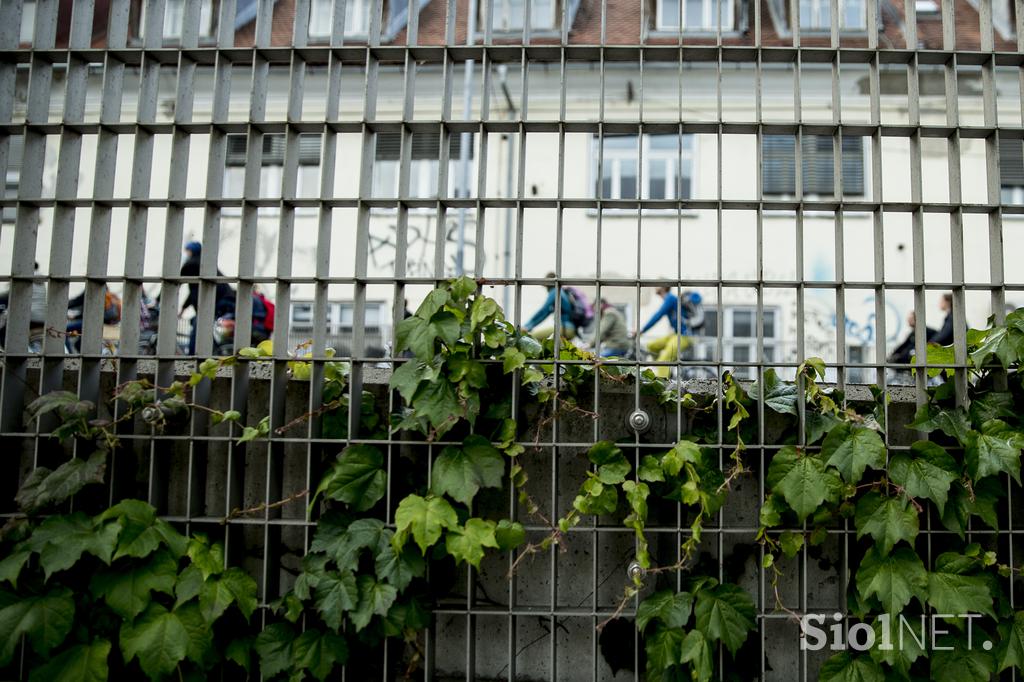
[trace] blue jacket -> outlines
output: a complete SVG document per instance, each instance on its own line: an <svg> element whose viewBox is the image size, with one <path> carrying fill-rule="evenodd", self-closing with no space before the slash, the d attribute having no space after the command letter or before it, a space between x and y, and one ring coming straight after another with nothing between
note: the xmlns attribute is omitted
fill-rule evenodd
<svg viewBox="0 0 1024 682"><path fill-rule="evenodd" d="M679 319L679 301L677 296L670 291L664 298L661 306L641 329L641 334L645 333L649 330L663 317L667 318L673 330L680 334L688 334L688 329L685 321L686 315L686 311L684 307L683 311L683 319Z"/></svg>
<svg viewBox="0 0 1024 682"><path fill-rule="evenodd" d="M549 289L548 295L544 303L530 319L524 325L526 330L530 331L554 313L555 305L555 294L556 288ZM571 322L571 300L566 290L562 288L560 297L561 301L560 305L561 307L560 312L561 324L563 329L575 329L575 325Z"/></svg>

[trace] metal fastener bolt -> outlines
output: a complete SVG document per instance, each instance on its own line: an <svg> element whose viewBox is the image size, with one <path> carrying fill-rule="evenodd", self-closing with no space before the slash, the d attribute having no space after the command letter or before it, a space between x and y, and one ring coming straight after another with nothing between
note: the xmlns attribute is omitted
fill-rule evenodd
<svg viewBox="0 0 1024 682"><path fill-rule="evenodd" d="M627 568L627 575L630 580L635 581L642 579L645 574L645 569L640 565L638 561L634 560L630 562Z"/></svg>
<svg viewBox="0 0 1024 682"><path fill-rule="evenodd" d="M651 420L649 415L643 410L637 409L630 414L628 418L628 424L635 432L640 433L647 431L651 425Z"/></svg>

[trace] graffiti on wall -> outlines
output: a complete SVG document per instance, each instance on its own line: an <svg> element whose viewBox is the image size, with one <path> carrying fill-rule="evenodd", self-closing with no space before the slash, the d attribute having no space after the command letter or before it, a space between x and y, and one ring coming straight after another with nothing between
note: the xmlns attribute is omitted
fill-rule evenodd
<svg viewBox="0 0 1024 682"><path fill-rule="evenodd" d="M436 277L434 265L438 246L437 239L437 216L416 216L410 216L406 229L406 275L411 276ZM368 255L373 269L390 273L395 271L399 232L397 224L370 223ZM440 276L451 277L456 275L458 241L458 220L453 218L445 221L443 243L443 272ZM476 243L469 237L475 233L475 222L467 219L463 261L467 269L471 269L476 257Z"/></svg>

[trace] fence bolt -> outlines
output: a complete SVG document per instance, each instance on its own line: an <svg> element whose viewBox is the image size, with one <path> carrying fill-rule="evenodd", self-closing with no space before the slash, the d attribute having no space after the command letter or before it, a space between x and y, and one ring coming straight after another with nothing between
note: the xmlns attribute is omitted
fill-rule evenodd
<svg viewBox="0 0 1024 682"><path fill-rule="evenodd" d="M649 414L642 410L638 409L629 414L627 421L630 427L637 433L642 433L647 431L651 425L651 420Z"/></svg>
<svg viewBox="0 0 1024 682"><path fill-rule="evenodd" d="M645 570L638 561L634 560L629 563L627 570L627 575L630 580L635 582L641 580L645 574Z"/></svg>

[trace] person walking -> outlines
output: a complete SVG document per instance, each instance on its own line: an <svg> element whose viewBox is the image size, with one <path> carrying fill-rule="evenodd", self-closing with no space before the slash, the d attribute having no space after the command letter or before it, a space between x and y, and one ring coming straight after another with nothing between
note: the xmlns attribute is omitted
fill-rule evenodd
<svg viewBox="0 0 1024 682"><path fill-rule="evenodd" d="M910 362L914 352L916 341L915 337L916 317L915 311L911 310L908 314L907 321L910 331L906 337L891 353L888 360L891 363L905 364ZM930 327L926 327L925 332L926 342L931 342L938 332Z"/></svg>
<svg viewBox="0 0 1024 682"><path fill-rule="evenodd" d="M194 355L196 351L198 311L198 301L199 283L192 282L188 284L188 295L179 313L179 317L183 316L190 307L194 309L196 314L191 318L191 328L189 342L189 355ZM179 273L184 277L199 277L202 248L201 242L192 241L185 244L184 251L186 257ZM228 313L233 313L235 308L236 296L234 289L225 282L218 282L216 286L216 298L214 319ZM218 267L216 271L217 276L223 276Z"/></svg>

